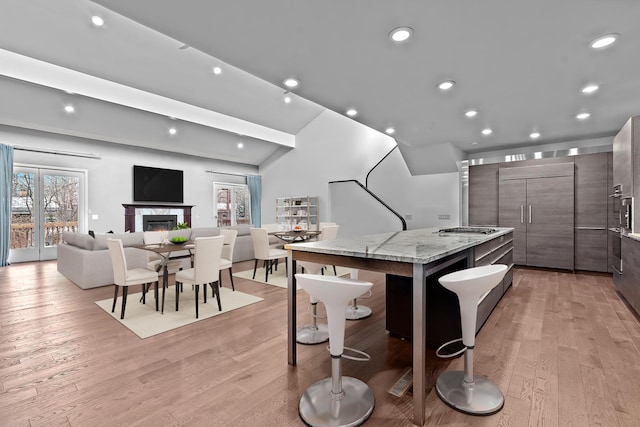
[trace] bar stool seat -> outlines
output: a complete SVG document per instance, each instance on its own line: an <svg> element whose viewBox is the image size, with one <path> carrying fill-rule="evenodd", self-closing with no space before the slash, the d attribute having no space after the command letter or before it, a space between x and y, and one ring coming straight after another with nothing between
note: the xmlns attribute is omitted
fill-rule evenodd
<svg viewBox="0 0 640 427"><path fill-rule="evenodd" d="M359 305L355 297L347 308L346 313L346 320L359 320L367 318L372 315L372 310L370 307ZM351 269L350 274L351 279L358 280L359 269Z"/></svg>
<svg viewBox="0 0 640 427"><path fill-rule="evenodd" d="M475 341L477 306L482 296L490 291L500 283L508 270L507 265L495 264L486 266L475 267L450 273L439 278L440 285L457 294L459 300L462 331L462 342L466 348L464 354L464 371L448 371L439 376L436 383L436 391L439 397L447 404L457 410L472 415L488 415L498 412L504 406L504 397L497 385L484 376L473 373L473 352Z"/></svg>
<svg viewBox="0 0 640 427"><path fill-rule="evenodd" d="M303 289L312 296L323 302L326 308L329 331L329 350L331 354L332 370L332 376L311 385L302 395L299 404L299 415L307 425L315 427L335 427L358 426L365 422L370 416L375 405L375 399L372 391L367 384L355 378L342 376L341 360L343 356L346 319L345 310L350 300L361 295L372 287L373 283L339 277L304 274L296 274L296 279ZM369 360L351 358L357 360Z"/></svg>
<svg viewBox="0 0 640 427"><path fill-rule="evenodd" d="M298 343L310 345L323 343L329 340L329 335L328 324L317 323L317 310L318 300L314 296L310 296L310 302L312 310L312 323L298 328L296 335L296 340ZM303 261L299 261L298 265L302 267L304 272L316 275L321 274L324 265L316 263Z"/></svg>

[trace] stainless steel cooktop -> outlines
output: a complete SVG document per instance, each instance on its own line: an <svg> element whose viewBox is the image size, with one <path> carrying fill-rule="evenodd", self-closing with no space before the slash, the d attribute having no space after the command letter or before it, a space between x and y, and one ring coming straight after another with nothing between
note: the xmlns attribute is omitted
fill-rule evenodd
<svg viewBox="0 0 640 427"><path fill-rule="evenodd" d="M463 233L484 234L488 234L498 231L494 228L486 227L453 227L449 228L444 228L437 231L440 233Z"/></svg>

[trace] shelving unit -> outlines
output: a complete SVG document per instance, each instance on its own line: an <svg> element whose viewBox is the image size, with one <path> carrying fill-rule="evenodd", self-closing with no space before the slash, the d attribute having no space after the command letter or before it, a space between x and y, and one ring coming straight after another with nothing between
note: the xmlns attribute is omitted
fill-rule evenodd
<svg viewBox="0 0 640 427"><path fill-rule="evenodd" d="M299 197L288 197L276 198L276 220L279 230L291 230L298 224L303 230L319 230L318 211L318 198L314 196L303 196Z"/></svg>

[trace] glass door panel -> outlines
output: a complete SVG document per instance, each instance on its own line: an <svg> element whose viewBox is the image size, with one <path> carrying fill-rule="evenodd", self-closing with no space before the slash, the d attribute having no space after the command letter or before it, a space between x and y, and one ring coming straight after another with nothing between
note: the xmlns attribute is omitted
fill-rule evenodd
<svg viewBox="0 0 640 427"><path fill-rule="evenodd" d="M36 192L37 174L37 169L18 168L14 167L12 190L12 205L10 249L11 249L9 260L14 262L24 258L24 260L37 259L38 255L37 251L38 243L37 231L34 233L34 225L36 221L36 209L35 200L37 200Z"/></svg>
<svg viewBox="0 0 640 427"><path fill-rule="evenodd" d="M233 195L232 199L235 206L235 216L234 220L235 224L250 224L250 199L248 187L249 186L243 185L241 186L234 186L233 191Z"/></svg>
<svg viewBox="0 0 640 427"><path fill-rule="evenodd" d="M84 230L85 176L83 172L39 168L15 167L13 186L11 240L10 262L19 262L55 259L57 255L57 246L61 241L63 231L75 231Z"/></svg>
<svg viewBox="0 0 640 427"><path fill-rule="evenodd" d="M231 226L242 224L251 224L250 211L250 198L248 185L238 184L214 183L214 208L216 221L218 227Z"/></svg>
<svg viewBox="0 0 640 427"><path fill-rule="evenodd" d="M79 213L80 205L80 174L66 171L41 171L42 212L41 233L42 243L40 249L40 259L57 259L57 245L62 241L62 231L69 231L77 232L80 221Z"/></svg>

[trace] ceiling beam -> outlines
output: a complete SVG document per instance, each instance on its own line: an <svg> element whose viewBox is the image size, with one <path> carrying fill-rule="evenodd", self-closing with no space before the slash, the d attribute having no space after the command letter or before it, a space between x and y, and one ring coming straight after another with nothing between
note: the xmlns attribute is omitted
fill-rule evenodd
<svg viewBox="0 0 640 427"><path fill-rule="evenodd" d="M295 147L295 135L290 134L261 125L148 92L69 69L6 50L0 48L0 62L2 66L0 74L9 77L125 106L238 134L270 142L288 147Z"/></svg>

